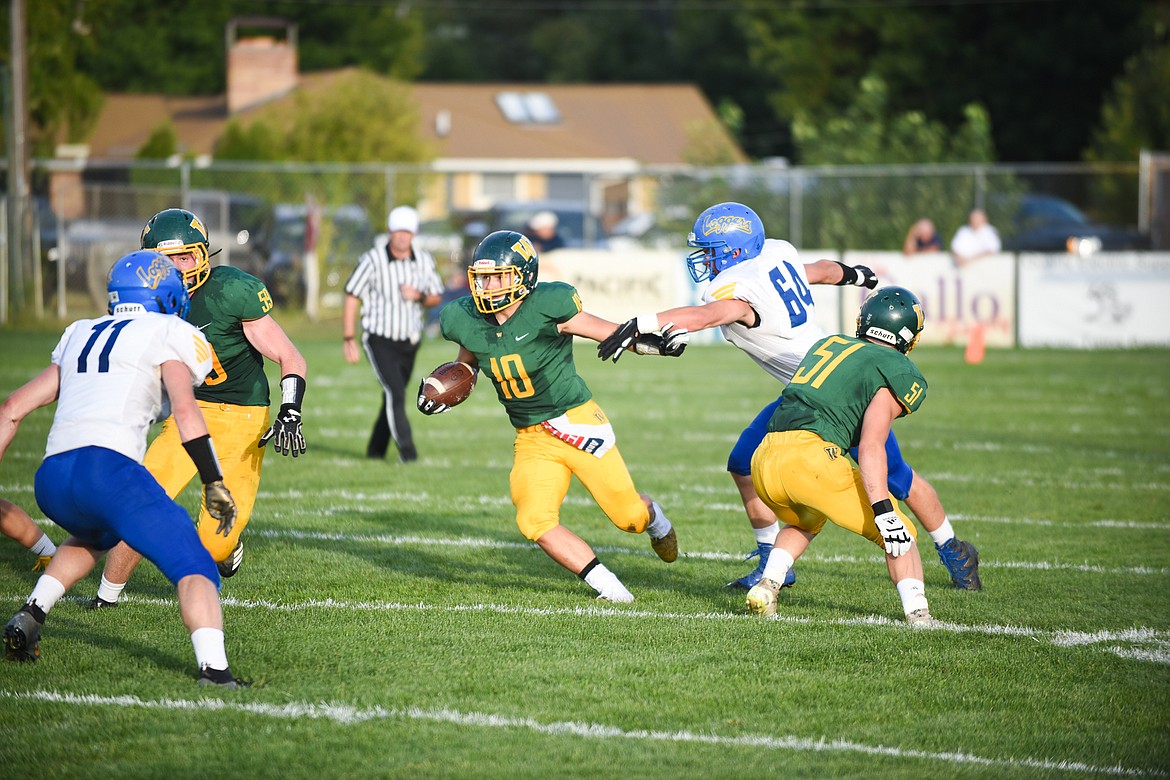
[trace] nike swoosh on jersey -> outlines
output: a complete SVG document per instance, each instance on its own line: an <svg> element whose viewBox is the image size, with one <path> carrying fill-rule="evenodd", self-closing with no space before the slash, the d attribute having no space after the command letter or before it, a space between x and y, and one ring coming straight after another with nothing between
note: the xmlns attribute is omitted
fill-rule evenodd
<svg viewBox="0 0 1170 780"><path fill-rule="evenodd" d="M527 333L520 336L516 336L515 339L516 341L520 341L528 337L529 333Z"/></svg>

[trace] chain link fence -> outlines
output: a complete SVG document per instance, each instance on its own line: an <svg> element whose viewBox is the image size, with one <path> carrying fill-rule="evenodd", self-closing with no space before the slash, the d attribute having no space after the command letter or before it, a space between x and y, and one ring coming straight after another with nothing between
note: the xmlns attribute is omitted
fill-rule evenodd
<svg viewBox="0 0 1170 780"><path fill-rule="evenodd" d="M466 255L489 229L525 227L513 223L526 205L555 207L565 226L575 224L577 246L685 249L685 239L697 214L712 204L730 199L748 204L761 215L770 236L787 238L799 248L834 250L900 250L908 227L922 216L932 218L945 245L973 207L984 208L1010 251L1063 251L1071 228L1098 235L1096 249L1170 249L1170 155L1144 154L1138 163L1110 164L952 165L797 167L767 163L719 168L654 168L633 165L541 168L538 162L497 163L487 167L245 163L33 161L30 176L35 195L28 210L26 250L9 252L7 224L0 224L2 294L14 312L52 313L65 320L104 308L106 271L116 258L137 247L143 223L162 208L178 206L193 210L209 228L214 262L235 265L264 279L280 307L305 309L314 318L341 307L343 285L359 254L374 243L390 208L401 203L417 204L424 219L418 241L436 254L447 275L461 273ZM499 206L513 201L511 212Z"/></svg>

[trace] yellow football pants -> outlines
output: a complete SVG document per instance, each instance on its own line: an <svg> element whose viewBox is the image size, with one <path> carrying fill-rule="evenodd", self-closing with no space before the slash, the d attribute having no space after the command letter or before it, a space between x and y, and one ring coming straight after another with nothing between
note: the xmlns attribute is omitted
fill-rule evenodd
<svg viewBox="0 0 1170 780"><path fill-rule="evenodd" d="M753 456L751 466L753 483L761 500L787 522L813 534L819 533L827 520L865 537L884 551L884 545L874 521L873 511L862 482L860 472L846 452L809 431L788 431L767 434ZM894 500L894 509L913 538L917 538L917 529Z"/></svg>
<svg viewBox="0 0 1170 780"><path fill-rule="evenodd" d="M201 541L217 563L229 558L249 520L258 490L264 450L257 447L258 440L269 427L269 406L239 406L198 401L211 436L225 482L237 506L237 519L227 538L216 533L218 521L211 517L202 501L196 526ZM143 464L172 499L179 495L197 473L196 466L182 445L178 429L173 416L165 419L160 433L149 446Z"/></svg>
<svg viewBox="0 0 1170 780"><path fill-rule="evenodd" d="M523 536L534 541L559 524L560 508L567 494L571 476L575 475L615 526L630 533L643 533L649 521L649 513L634 485L625 463L615 445L601 459L556 438L539 425L518 429L514 447L514 463L510 476L511 497L517 510L517 524ZM590 401L566 413L573 424L606 420L596 402Z"/></svg>

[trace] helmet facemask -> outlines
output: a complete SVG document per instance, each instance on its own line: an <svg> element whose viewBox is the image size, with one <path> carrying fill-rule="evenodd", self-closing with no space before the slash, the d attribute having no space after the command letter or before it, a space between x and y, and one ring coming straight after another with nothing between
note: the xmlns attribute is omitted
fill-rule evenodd
<svg viewBox="0 0 1170 780"><path fill-rule="evenodd" d="M760 254L765 240L764 227L758 215L750 208L739 203L727 202L711 206L699 215L688 237L687 245L699 249L686 258L693 281L700 282L712 279L724 270Z"/></svg>
<svg viewBox="0 0 1170 780"><path fill-rule="evenodd" d="M173 259L178 255L190 253L195 257L195 267L185 270L180 270L188 292L192 292L205 283L209 277L211 268L207 246L203 244L188 244L173 248L167 248L162 245L168 243L164 241L155 250Z"/></svg>
<svg viewBox="0 0 1170 780"><path fill-rule="evenodd" d="M180 269L188 292L192 292L206 282L211 272L208 232L200 220L192 213L183 209L172 208L161 211L147 222L142 232L140 244L142 248L156 251L173 259L178 255L191 254L194 259L194 268Z"/></svg>
<svg viewBox="0 0 1170 780"><path fill-rule="evenodd" d="M480 313L487 314L502 311L523 298L529 293L519 268L514 265L501 266L489 259L475 261L468 269L469 286L477 309Z"/></svg>

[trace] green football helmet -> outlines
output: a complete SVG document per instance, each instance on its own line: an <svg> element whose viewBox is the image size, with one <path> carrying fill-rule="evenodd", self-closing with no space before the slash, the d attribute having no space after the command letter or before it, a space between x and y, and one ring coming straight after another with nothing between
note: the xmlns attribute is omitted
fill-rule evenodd
<svg viewBox="0 0 1170 780"><path fill-rule="evenodd" d="M912 350L917 343L924 325L924 314L920 300L911 291L899 286L888 286L876 290L866 298L861 307L857 320L856 337L892 346L904 354Z"/></svg>
<svg viewBox="0 0 1170 780"><path fill-rule="evenodd" d="M496 231L485 237L475 249L468 271L469 286L478 312L488 314L500 311L527 296L537 283L539 257L529 239L521 233L510 231Z"/></svg>
<svg viewBox="0 0 1170 780"><path fill-rule="evenodd" d="M141 248L154 250L169 257L190 252L195 255L196 267L182 272L188 292L193 291L207 281L211 270L208 231L199 219L189 211L177 208L171 208L159 212L146 223L141 234Z"/></svg>

